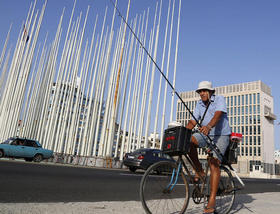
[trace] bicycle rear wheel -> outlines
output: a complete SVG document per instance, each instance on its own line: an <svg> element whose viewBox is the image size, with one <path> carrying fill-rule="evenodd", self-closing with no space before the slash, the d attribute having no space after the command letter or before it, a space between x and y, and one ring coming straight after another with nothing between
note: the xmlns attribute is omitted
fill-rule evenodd
<svg viewBox="0 0 280 214"><path fill-rule="evenodd" d="M188 205L189 199L189 187L188 182L184 174L181 169L178 175L177 182L176 181L176 174L178 167L175 163L167 161L163 161L156 163L149 167L142 178L140 186L140 197L142 205L146 212L150 214L178 213L184 213Z"/></svg>
<svg viewBox="0 0 280 214"><path fill-rule="evenodd" d="M216 212L220 214L225 214L229 213L234 203L235 197L235 186L233 178L229 169L223 166L220 166L221 174L218 191L217 190L216 201ZM210 190L210 185L208 185L208 186Z"/></svg>

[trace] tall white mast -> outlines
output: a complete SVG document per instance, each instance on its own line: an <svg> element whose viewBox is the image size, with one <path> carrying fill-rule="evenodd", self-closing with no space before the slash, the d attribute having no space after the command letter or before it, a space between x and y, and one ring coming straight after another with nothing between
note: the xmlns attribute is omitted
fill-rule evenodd
<svg viewBox="0 0 280 214"><path fill-rule="evenodd" d="M159 114L159 110L160 102L161 93L162 77L163 79L162 75L160 75L160 79L158 91L157 103L156 108L156 112L154 128L154 138L155 138L157 130L158 118ZM163 72L165 58L166 44L168 31L168 27L170 11L170 6L171 0L169 0L169 5L168 9L166 25L165 32L164 45L162 55L162 61L161 66ZM154 148L155 146L155 141L154 139L152 147Z"/></svg>
<svg viewBox="0 0 280 214"><path fill-rule="evenodd" d="M173 24L174 10L175 1L173 1L173 6L172 11L171 22L169 38L169 44L167 60L167 67L166 76L168 79L169 71L170 54L171 48L172 32L173 28ZM166 105L167 89L167 81L165 84L164 96L163 107L162 117L161 130L161 140L160 144L162 144L163 135L165 122L165 115ZM160 146L161 148L161 145Z"/></svg>
<svg viewBox="0 0 280 214"><path fill-rule="evenodd" d="M178 14L177 29L176 46L175 52L174 69L173 82L173 86L175 89L176 79L177 63L178 47L179 34L180 22L181 5L181 0L179 0L179 10ZM170 121L173 121L173 114L174 102L174 98L175 92L173 89L172 96L171 106L170 117Z"/></svg>
<svg viewBox="0 0 280 214"><path fill-rule="evenodd" d="M147 148L148 146L148 132L150 128L151 116L152 99L153 95L154 82L155 70L155 66L154 63L152 69L151 84L149 92L149 100L147 114L146 125L145 134L145 138L144 147ZM161 1L159 14L159 18L157 27L156 38L154 50L153 57L154 60L156 60L157 56L158 41L159 33L160 23L161 19L161 15L162 1ZM154 133L153 142L155 142L155 135ZM153 145L152 146L153 148Z"/></svg>
<svg viewBox="0 0 280 214"><path fill-rule="evenodd" d="M125 42L126 32L127 26L125 23L124 28L124 29L121 47L121 52L119 66L118 70L117 79L115 93L113 107L112 116L110 122L110 130L108 139L107 144L108 144L106 154L108 156L112 156L112 148L114 139L115 131L116 116L117 112L116 111L117 105L117 101L119 86L119 82L122 65L122 60ZM128 21L129 12L130 6L130 0L128 2L128 6L126 16L126 24Z"/></svg>

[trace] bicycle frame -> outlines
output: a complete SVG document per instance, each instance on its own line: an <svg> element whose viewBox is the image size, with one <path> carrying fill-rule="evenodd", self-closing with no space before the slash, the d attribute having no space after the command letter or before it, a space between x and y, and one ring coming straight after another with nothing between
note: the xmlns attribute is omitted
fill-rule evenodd
<svg viewBox="0 0 280 214"><path fill-rule="evenodd" d="M173 170L171 180L167 187L167 190L170 190L168 191L172 190L177 183L179 174L180 171L182 166L182 162L179 162L177 170L177 171L176 173L174 168ZM175 181L173 183L173 180L176 175Z"/></svg>
<svg viewBox="0 0 280 214"><path fill-rule="evenodd" d="M198 173L197 173L198 171L190 158L187 154L184 154L184 157L185 157L187 162L190 164L192 168L199 177L201 179L202 183L201 188L199 188L199 184L195 182L193 176L192 176L190 171L182 157L183 155L179 155L178 158L177 162L178 166L177 171L173 170L171 180L167 187L166 186L166 190L171 191L177 183L180 171L184 169L186 172L186 173L190 179L195 188L199 189L201 194L203 193L204 188L206 184L206 180L207 176L203 177ZM235 169L230 166L229 168L234 174L234 175L242 186L243 188L245 185L236 172ZM209 155L208 153L207 161L208 163L205 171L206 175L208 174L209 166L208 157L209 159ZM227 166L228 166L228 164L222 164L220 165ZM238 190L238 188L233 189L236 190ZM175 181L174 179L175 177Z"/></svg>

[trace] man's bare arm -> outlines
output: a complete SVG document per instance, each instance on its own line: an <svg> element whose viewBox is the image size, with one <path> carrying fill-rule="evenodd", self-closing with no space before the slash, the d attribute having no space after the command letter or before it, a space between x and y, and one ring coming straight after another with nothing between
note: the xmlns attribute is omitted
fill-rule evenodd
<svg viewBox="0 0 280 214"><path fill-rule="evenodd" d="M219 121L221 117L224 113L225 112L220 111L216 111L212 119L211 120L206 126L202 126L200 129L200 130L204 135L208 135L211 129L216 126Z"/></svg>
<svg viewBox="0 0 280 214"><path fill-rule="evenodd" d="M193 129L197 123L196 122L195 120L190 120L187 125L186 128L191 129Z"/></svg>

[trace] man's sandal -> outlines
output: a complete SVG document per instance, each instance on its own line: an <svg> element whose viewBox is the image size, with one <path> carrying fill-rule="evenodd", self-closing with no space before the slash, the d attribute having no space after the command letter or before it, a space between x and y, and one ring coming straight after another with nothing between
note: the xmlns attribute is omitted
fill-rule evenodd
<svg viewBox="0 0 280 214"><path fill-rule="evenodd" d="M215 207L205 207L203 213L204 214L217 214ZM207 212L207 210L211 210L212 209L214 210L211 212Z"/></svg>

